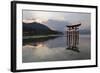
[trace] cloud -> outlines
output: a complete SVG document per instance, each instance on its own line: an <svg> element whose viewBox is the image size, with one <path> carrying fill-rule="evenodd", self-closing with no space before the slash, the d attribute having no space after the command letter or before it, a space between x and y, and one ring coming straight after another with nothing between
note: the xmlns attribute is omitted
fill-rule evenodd
<svg viewBox="0 0 100 73"><path fill-rule="evenodd" d="M91 14L87 13L83 13L69 12L59 12L45 11L40 11L28 10L24 10L23 13L23 20L27 20L31 21L34 20L38 22L43 23L44 21L44 23L51 19L53 20L62 21L68 21L70 23L74 24L78 23L82 23L81 27L79 28L84 29L90 29L91 19Z"/></svg>
<svg viewBox="0 0 100 73"><path fill-rule="evenodd" d="M64 20L64 14L63 14L60 12L54 12L40 11L28 11L24 10L23 13L23 19L39 19L46 20L50 19L59 20Z"/></svg>

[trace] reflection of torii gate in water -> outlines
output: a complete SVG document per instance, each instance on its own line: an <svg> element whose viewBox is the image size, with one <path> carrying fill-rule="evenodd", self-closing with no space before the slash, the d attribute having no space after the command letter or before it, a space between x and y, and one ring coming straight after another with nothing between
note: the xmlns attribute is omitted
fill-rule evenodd
<svg viewBox="0 0 100 73"><path fill-rule="evenodd" d="M75 25L67 25L67 29L68 27L67 32L67 47L68 45L67 49L75 49L79 47L77 47L79 43L79 29L78 31L79 28L78 27L82 24L77 24Z"/></svg>

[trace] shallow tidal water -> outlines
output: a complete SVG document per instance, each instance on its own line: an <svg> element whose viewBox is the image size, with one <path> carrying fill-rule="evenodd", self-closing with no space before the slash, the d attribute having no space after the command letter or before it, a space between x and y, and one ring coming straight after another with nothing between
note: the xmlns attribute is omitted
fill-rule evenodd
<svg viewBox="0 0 100 73"><path fill-rule="evenodd" d="M90 43L91 45L90 41L91 43L90 35L80 35L79 43L78 48L79 49L73 49L75 50L71 49L67 49L67 44L66 46L67 42L67 38L66 36L62 36L54 38L44 39L33 40L26 42L25 41L22 49L22 59L23 63L33 62L37 62L52 61L60 61L75 60L83 60L90 59L91 57L91 47Z"/></svg>

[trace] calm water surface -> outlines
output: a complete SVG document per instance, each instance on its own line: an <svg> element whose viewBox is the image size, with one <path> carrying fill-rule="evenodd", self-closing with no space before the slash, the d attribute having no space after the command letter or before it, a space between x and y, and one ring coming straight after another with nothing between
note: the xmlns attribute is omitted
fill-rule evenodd
<svg viewBox="0 0 100 73"><path fill-rule="evenodd" d="M72 60L81 60L90 59L91 57L91 52L89 51L91 51L90 47L91 49L90 45L91 47L90 42L90 35L80 35L80 37L78 49L75 50L71 49L70 50L65 48L67 48L66 42L67 42L66 36L62 36L53 38L41 39L33 39L32 41L32 39L29 41L24 41L23 47L22 50L22 60L24 63L31 62L35 62L50 61L57 61Z"/></svg>

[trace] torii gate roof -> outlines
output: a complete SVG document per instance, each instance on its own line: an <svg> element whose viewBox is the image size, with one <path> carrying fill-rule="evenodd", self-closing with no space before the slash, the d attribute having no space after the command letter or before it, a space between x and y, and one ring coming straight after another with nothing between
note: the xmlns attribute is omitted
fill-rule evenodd
<svg viewBox="0 0 100 73"><path fill-rule="evenodd" d="M78 27L82 24L78 24L74 25L65 25L70 28L71 27Z"/></svg>

